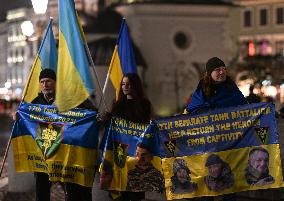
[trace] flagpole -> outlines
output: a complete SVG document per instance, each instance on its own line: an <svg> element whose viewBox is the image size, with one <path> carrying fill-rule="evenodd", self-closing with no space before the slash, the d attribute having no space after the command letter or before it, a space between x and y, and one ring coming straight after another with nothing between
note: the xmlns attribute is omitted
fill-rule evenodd
<svg viewBox="0 0 284 201"><path fill-rule="evenodd" d="M4 169L4 166L7 158L8 152L11 142L12 137L12 133L11 133L9 138L8 143L6 147L6 148L3 160L2 159L2 163L0 173L0 177L1 177L3 169Z"/></svg>
<svg viewBox="0 0 284 201"><path fill-rule="evenodd" d="M99 81L97 72L96 71L94 63L90 53L90 51L86 43L84 45L87 52L88 57L90 62L91 62L92 70L94 71L96 79L98 83L99 88L102 94L101 98L102 98L104 105L106 110L108 111L108 109L104 95L103 90Z"/></svg>
<svg viewBox="0 0 284 201"><path fill-rule="evenodd" d="M103 95L105 93L106 89L109 79L110 75L109 71L108 71L106 79L104 84L103 91Z"/></svg>
<svg viewBox="0 0 284 201"><path fill-rule="evenodd" d="M108 71L106 79L104 85L102 94L104 95L106 90L110 75L109 71ZM101 97L99 103L99 107L98 105L99 109L102 101L102 97Z"/></svg>

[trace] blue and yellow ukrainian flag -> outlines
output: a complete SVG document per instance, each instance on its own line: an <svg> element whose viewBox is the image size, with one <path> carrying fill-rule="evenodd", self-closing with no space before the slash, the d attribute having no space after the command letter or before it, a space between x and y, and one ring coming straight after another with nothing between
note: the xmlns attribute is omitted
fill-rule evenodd
<svg viewBox="0 0 284 201"><path fill-rule="evenodd" d="M90 70L90 66L86 50L86 43L83 32L76 13L74 2L73 0L59 0L59 31L58 64L57 74L56 95L56 102L55 102L58 107L59 111L66 111L79 105L91 95L94 94L94 84Z"/></svg>
<svg viewBox="0 0 284 201"><path fill-rule="evenodd" d="M115 47L110 65L108 73L108 78L109 76L111 80L113 85L116 90L116 97L118 97L120 86L121 81L123 76L124 75L128 73L137 73L137 69L134 52L133 49L130 37L129 36L127 25L125 19L126 18L123 18L121 27L119 35L116 46Z"/></svg>
<svg viewBox="0 0 284 201"><path fill-rule="evenodd" d="M30 102L35 98L36 98L39 92L40 92L39 77L41 70L44 69L48 68L54 70L56 73L57 65L57 58L58 58L56 46L52 29L52 20L51 18L47 27L46 32L42 41L34 62L29 76L28 81L25 87L23 95L23 101L26 102Z"/></svg>

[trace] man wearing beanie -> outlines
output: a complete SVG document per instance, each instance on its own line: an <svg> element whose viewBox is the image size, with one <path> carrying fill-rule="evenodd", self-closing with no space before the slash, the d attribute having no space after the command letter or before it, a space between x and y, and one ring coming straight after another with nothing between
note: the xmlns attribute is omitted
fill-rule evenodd
<svg viewBox="0 0 284 201"><path fill-rule="evenodd" d="M56 79L56 75L54 71L50 69L43 69L40 73L39 77L40 87L41 92L38 95L31 103L35 104L48 105L52 105L55 100L55 93ZM36 186L36 201L50 201L50 189L52 184L49 180L49 178L48 174L40 172L35 172Z"/></svg>
<svg viewBox="0 0 284 201"><path fill-rule="evenodd" d="M56 75L54 71L50 69L43 69L40 73L39 77L40 87L41 92L38 95L32 102L33 104L50 105L55 101L55 93L56 79Z"/></svg>
<svg viewBox="0 0 284 201"><path fill-rule="evenodd" d="M39 77L40 87L41 92L38 95L31 103L35 104L48 105L52 105L55 100L56 78L56 74L53 70L49 69L43 69L40 73ZM65 199L67 201L92 201L92 188L83 186L76 184L66 182L64 183ZM50 190L52 183L49 179L49 175L45 173L39 172L35 172L36 184L36 201L50 201ZM77 107L79 108L93 110L97 110L89 99L87 99L81 104Z"/></svg>
<svg viewBox="0 0 284 201"><path fill-rule="evenodd" d="M228 163L224 162L219 156L215 154L211 154L207 159L205 166L208 168L208 174L204 179L204 181L206 185L210 191L219 192L223 191L223 190L231 187L234 183L234 176Z"/></svg>
<svg viewBox="0 0 284 201"><path fill-rule="evenodd" d="M197 114L209 111L218 108L235 107L239 105L248 104L245 98L233 80L229 77L227 72L228 68L225 64L220 58L216 57L212 57L207 61L205 66L206 72L204 77L200 81L195 91L191 97L191 102L187 105L184 114ZM223 201L235 201L236 199L234 194L223 195ZM208 197L206 198L201 198L201 200L205 201L210 201L214 200L214 197Z"/></svg>
<svg viewBox="0 0 284 201"><path fill-rule="evenodd" d="M207 62L205 67L206 69L206 73L204 77L200 81L195 91L191 97L191 101L186 107L185 113L195 114L204 112L212 109L228 107L246 104L247 102L245 98L232 79L228 76L227 72L227 68L224 62L220 58L216 57L211 57Z"/></svg>

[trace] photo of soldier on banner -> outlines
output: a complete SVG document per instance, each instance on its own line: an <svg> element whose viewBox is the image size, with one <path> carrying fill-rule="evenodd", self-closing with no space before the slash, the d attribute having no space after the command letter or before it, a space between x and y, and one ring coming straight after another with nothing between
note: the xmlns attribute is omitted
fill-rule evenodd
<svg viewBox="0 0 284 201"><path fill-rule="evenodd" d="M164 191L164 178L161 169L161 160L158 155L159 149L158 143L156 137L151 134L155 132L146 130L149 124L136 123L117 117L112 117L110 125L105 134L105 146L103 152L103 157L100 169L100 183L101 189L108 190L122 191L141 192L147 191L162 192Z"/></svg>
<svg viewBox="0 0 284 201"><path fill-rule="evenodd" d="M155 124L151 124L148 129L156 132L153 136L159 136L160 156L162 160L162 165L165 181L166 195L168 200L177 199L229 194L242 191L284 187L281 165L280 152L275 116L275 110L273 105L269 103L259 103L253 104L213 110L195 115L180 115L156 120Z"/></svg>

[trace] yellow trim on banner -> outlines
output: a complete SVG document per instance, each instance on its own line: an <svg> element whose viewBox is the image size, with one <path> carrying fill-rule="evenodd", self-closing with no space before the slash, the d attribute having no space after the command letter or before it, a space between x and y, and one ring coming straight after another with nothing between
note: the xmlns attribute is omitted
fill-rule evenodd
<svg viewBox="0 0 284 201"><path fill-rule="evenodd" d="M14 154L14 160L17 173L18 172L43 172L48 173L51 181L55 181L68 182L79 184L83 186L92 187L93 183L95 164L97 153L96 149L90 149L77 146L69 145L65 144L61 144L55 154L49 158L45 160L41 151L35 140L29 135L17 137L12 139L12 142Z"/></svg>
<svg viewBox="0 0 284 201"><path fill-rule="evenodd" d="M274 182L272 183L260 186L254 185L249 185L246 181L245 174L245 170L248 164L248 158L249 153L254 147L248 147L246 148L229 150L216 153L208 153L200 155L187 156L174 158L168 158L162 159L162 165L164 173L166 190L167 199L169 200L186 198L206 196L215 196L228 193L252 190L283 187L284 186L282 173L279 144L263 145L262 148L266 149L269 153L269 174L274 178ZM219 156L224 162L228 163L231 169L234 176L234 182L232 186L218 192L210 190L205 184L204 179L208 174L208 168L205 166L207 159L211 154L215 154ZM176 159L182 159L186 161L186 164L190 171L191 182L196 183L198 189L190 193L175 194L170 190L172 185L171 177L173 176L173 164ZM238 188L234 190L234 186L238 186Z"/></svg>

